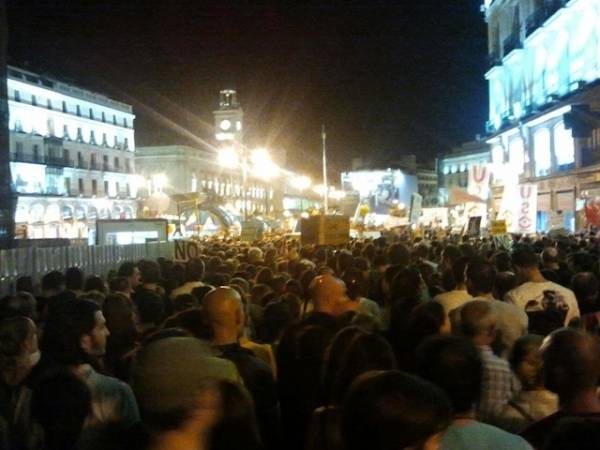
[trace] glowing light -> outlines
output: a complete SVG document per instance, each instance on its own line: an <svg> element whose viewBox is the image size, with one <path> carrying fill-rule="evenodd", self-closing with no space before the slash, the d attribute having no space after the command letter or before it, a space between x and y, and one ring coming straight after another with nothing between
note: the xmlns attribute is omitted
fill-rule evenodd
<svg viewBox="0 0 600 450"><path fill-rule="evenodd" d="M554 127L554 143L557 166L571 164L574 162L574 142L570 131L566 130L563 123L562 121Z"/></svg>
<svg viewBox="0 0 600 450"><path fill-rule="evenodd" d="M298 176L291 179L291 185L295 188L301 191L305 190L311 186L311 180L309 177L305 176Z"/></svg>
<svg viewBox="0 0 600 450"><path fill-rule="evenodd" d="M218 162L221 166L233 168L238 166L240 162L238 153L236 152L234 148L230 147L226 147L219 150L218 157Z"/></svg>
<svg viewBox="0 0 600 450"><path fill-rule="evenodd" d="M167 185L168 181L166 175L162 173L158 174L156 174L152 176L152 183L156 192L162 192L165 186Z"/></svg>
<svg viewBox="0 0 600 450"><path fill-rule="evenodd" d="M345 192L341 190L337 190L333 189L330 193L329 195L332 199L336 200L340 200L346 197L346 193Z"/></svg>
<svg viewBox="0 0 600 450"><path fill-rule="evenodd" d="M279 174L279 168L272 160L270 155L266 149L259 148L261 149L256 149L252 152L250 157L252 165L252 170L255 176L265 179L271 179L277 177Z"/></svg>
<svg viewBox="0 0 600 450"><path fill-rule="evenodd" d="M309 213L307 212L302 212L300 216L303 218L309 218Z"/></svg>

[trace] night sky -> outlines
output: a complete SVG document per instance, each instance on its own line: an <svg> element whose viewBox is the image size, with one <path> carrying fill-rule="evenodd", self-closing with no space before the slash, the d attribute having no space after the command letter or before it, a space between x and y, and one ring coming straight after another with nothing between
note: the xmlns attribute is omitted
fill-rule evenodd
<svg viewBox="0 0 600 450"><path fill-rule="evenodd" d="M43 72L135 105L137 145L184 143L212 140L212 112L217 106L219 89L235 86L246 115L246 144L287 149L289 167L317 174L320 162L320 123L326 123L331 162L334 170L347 169L353 156L388 158L415 152L423 161L482 132L487 110L487 92L484 78L486 47L485 23L479 9L482 0L344 1L314 2L163 0L126 1L8 0L9 59L12 64Z"/></svg>

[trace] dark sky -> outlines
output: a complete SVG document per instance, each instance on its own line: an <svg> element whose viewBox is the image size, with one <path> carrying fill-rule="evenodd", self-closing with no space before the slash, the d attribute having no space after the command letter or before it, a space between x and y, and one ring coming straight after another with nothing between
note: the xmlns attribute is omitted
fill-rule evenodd
<svg viewBox="0 0 600 450"><path fill-rule="evenodd" d="M487 109L487 92L484 77L486 47L485 26L479 7L482 0L343 1L313 2L166 0L124 1L8 0L9 54L10 63L51 74L134 104L136 116L136 145L189 142L192 135L208 141L212 133L212 110L216 108L219 88L236 87L246 114L247 144L287 149L289 163L294 169L317 172L320 162L320 123L326 123L331 161L335 169L347 168L352 157L378 155L382 157L415 153L423 160L467 139L482 131Z"/></svg>

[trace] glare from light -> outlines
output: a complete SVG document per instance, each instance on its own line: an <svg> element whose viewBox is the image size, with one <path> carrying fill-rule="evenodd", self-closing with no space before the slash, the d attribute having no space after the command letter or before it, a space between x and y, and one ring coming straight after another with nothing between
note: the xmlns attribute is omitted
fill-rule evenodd
<svg viewBox="0 0 600 450"><path fill-rule="evenodd" d="M279 167L273 162L269 153L266 149L259 148L252 151L250 158L252 165L252 172L254 175L263 179L271 179L277 177L279 174Z"/></svg>
<svg viewBox="0 0 600 450"><path fill-rule="evenodd" d="M283 216L286 218L292 217L290 216L292 215L290 211L286 210L284 211L283 212Z"/></svg>
<svg viewBox="0 0 600 450"><path fill-rule="evenodd" d="M302 212L300 216L305 219L309 218L309 213L307 212Z"/></svg>
<svg viewBox="0 0 600 450"><path fill-rule="evenodd" d="M233 168L239 166L239 156L235 149L231 147L224 147L219 150L218 157L218 162L222 167L226 167Z"/></svg>
<svg viewBox="0 0 600 450"><path fill-rule="evenodd" d="M167 185L168 181L166 176L164 173L160 173L152 176L152 183L156 192L162 192L165 186Z"/></svg>
<svg viewBox="0 0 600 450"><path fill-rule="evenodd" d="M325 186L323 185L324 184L314 185L313 190L314 192L322 196L325 194L325 190L326 190Z"/></svg>
<svg viewBox="0 0 600 450"><path fill-rule="evenodd" d="M292 177L291 182L292 186L297 189L301 191L305 190L311 186L311 180L309 177L305 176L297 176L293 178Z"/></svg>
<svg viewBox="0 0 600 450"><path fill-rule="evenodd" d="M335 190L335 189L331 191L329 195L332 199L336 200L340 200L346 197L346 193L344 191L340 190Z"/></svg>

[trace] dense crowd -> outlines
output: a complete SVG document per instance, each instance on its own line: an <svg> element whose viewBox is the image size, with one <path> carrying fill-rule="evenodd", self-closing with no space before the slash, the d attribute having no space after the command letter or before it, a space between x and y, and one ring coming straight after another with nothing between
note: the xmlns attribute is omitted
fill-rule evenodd
<svg viewBox="0 0 600 450"><path fill-rule="evenodd" d="M508 249L489 239L448 238L423 240L405 237L356 240L339 247L306 246L279 238L249 244L232 241L205 241L200 257L183 263L168 260L128 262L103 277L85 274L77 267L45 274L38 287L25 275L17 281L17 294L0 299L0 448L60 450L157 449L198 450L253 449L329 450L600 449L600 401L596 392L600 376L600 324L599 275L600 240L585 235L555 238L515 238Z"/></svg>

